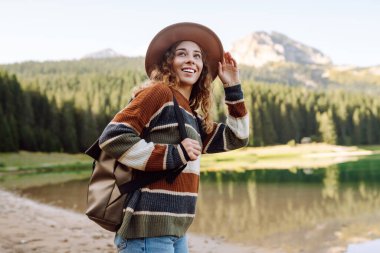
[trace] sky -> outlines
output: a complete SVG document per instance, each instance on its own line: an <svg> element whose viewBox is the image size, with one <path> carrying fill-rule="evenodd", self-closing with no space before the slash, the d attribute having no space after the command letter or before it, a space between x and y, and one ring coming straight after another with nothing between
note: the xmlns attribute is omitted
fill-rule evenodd
<svg viewBox="0 0 380 253"><path fill-rule="evenodd" d="M169 25L179 22L196 22L210 27L220 38L227 52L234 42L256 31L279 32L295 40L319 50L331 58L335 65L354 65L363 67L367 66L380 65L380 4L379 0L270 0L193 0L189 1L167 0L143 1L117 0L0 0L0 64L27 61L65 60L78 59L87 54L108 48L127 56L144 56L149 43L158 31Z"/></svg>

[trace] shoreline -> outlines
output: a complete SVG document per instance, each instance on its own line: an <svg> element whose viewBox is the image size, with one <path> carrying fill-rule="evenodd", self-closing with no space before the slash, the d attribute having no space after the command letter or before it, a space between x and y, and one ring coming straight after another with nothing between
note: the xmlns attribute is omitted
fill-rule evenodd
<svg viewBox="0 0 380 253"><path fill-rule="evenodd" d="M4 203L0 211L0 231L0 252L4 253L43 252L65 253L68 252L84 252L115 253L116 249L113 243L114 233L106 231L90 220L85 215L69 210L41 203L25 198L18 196L17 194L0 189L0 203ZM232 252L249 253L253 252L258 253L264 252L256 248L231 244L219 239L188 233L189 247L190 253L223 253Z"/></svg>
<svg viewBox="0 0 380 253"><path fill-rule="evenodd" d="M259 147L247 147L226 153L203 155L201 165L201 171L209 171L232 170L236 168L239 170L264 169L268 168L275 169L310 168L315 168L324 167L343 162L354 161L362 157L380 154L380 146L369 146L366 148L363 146L344 146L321 143L310 143L308 144L285 145L287 144ZM20 151L13 153L0 153L0 173L28 173L50 171L58 171L70 168L92 168L92 159L85 154L49 153ZM57 160L64 162L56 163Z"/></svg>

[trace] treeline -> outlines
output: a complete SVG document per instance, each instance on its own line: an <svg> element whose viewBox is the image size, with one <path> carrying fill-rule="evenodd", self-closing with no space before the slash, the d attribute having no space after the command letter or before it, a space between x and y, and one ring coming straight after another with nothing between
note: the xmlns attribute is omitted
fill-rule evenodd
<svg viewBox="0 0 380 253"><path fill-rule="evenodd" d="M132 89L136 84L140 84L147 78L143 66L144 61L142 57L134 58L122 58L102 59L98 60L88 59L76 61L42 62L27 62L18 64L2 65L8 72L16 75L23 89L36 91L45 95L50 101L54 100L59 108L66 102L71 101L74 103L75 107L84 110L91 108L93 113L99 113L109 115L115 113L128 103Z"/></svg>
<svg viewBox="0 0 380 253"><path fill-rule="evenodd" d="M305 137L311 138L308 141L320 141L333 144L350 145L357 145L380 144L380 103L376 96L355 92L351 92L343 90L330 90L318 91L301 87L292 87L280 85L256 84L249 82L245 83L246 97L252 122L251 127L250 145L259 146L286 143L292 140L298 143Z"/></svg>
<svg viewBox="0 0 380 253"><path fill-rule="evenodd" d="M78 152L83 151L95 140L115 113L124 107L130 99L133 88L146 80L146 75L142 66L143 58L128 59L67 61L63 62L33 63L35 62L8 65L9 72L17 74L17 78L4 71L0 73L0 133L1 139L0 152L21 150ZM306 88L299 85L293 86L275 83L284 73L269 81L264 82L255 73L252 77L248 69L241 68L246 103L250 114L251 126L249 145L258 146L289 143L289 141L300 142L307 136L309 140L347 145L366 144L380 144L380 106L375 95L351 90ZM223 101L224 94L220 84L217 80L214 85L214 121L225 122L225 107Z"/></svg>
<svg viewBox="0 0 380 253"><path fill-rule="evenodd" d="M1 139L0 144L0 152L9 152L21 150L53 152L51 151L60 151L73 153L85 150L97 137L99 133L109 121L109 115L93 114L90 108L86 110L75 108L74 101L65 101L59 108L53 98L50 102L46 96L35 91L27 90L22 90L20 84L14 75L11 76L4 71L0 71L0 135Z"/></svg>
<svg viewBox="0 0 380 253"><path fill-rule="evenodd" d="M84 85L103 76L122 77L127 79L118 80L133 85L140 81L141 77L145 78L144 63L144 57L118 57L120 58L98 59L88 59L65 61L27 62L13 64L1 65L0 66L11 73L16 74L23 87L33 85L41 89L41 92L46 89L46 84L49 83L53 86L61 79L71 79L70 83L75 83L77 79ZM362 92L370 91L380 94L380 78L379 71L380 67L364 68L341 68L334 66L300 64L288 62L279 62L275 63L269 63L260 68L241 65L240 68L241 79L272 84L279 83L291 86L301 86L315 88L330 88L335 87ZM129 81L137 81L134 83Z"/></svg>

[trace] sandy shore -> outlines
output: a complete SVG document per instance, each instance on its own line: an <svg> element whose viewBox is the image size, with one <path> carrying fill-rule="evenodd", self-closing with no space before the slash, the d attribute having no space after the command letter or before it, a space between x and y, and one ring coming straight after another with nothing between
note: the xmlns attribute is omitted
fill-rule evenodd
<svg viewBox="0 0 380 253"><path fill-rule="evenodd" d="M71 252L76 253L93 252L116 252L113 243L113 234L99 227L84 215L67 210L43 204L27 199L21 197L6 191L0 190L0 252L5 253L21 253L25 252L54 253L64 253ZM225 253L230 252L249 253L253 252L258 253L262 250L229 244L218 239L208 238L199 235L189 234L189 247L191 253Z"/></svg>

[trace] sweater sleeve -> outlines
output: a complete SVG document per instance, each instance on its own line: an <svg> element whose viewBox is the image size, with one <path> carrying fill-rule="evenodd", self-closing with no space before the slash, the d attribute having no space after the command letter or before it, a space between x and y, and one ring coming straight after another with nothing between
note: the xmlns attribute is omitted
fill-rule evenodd
<svg viewBox="0 0 380 253"><path fill-rule="evenodd" d="M162 144L158 144L144 140L140 136L144 129L148 128L153 118L159 114L165 106L173 105L172 93L169 87L161 84L155 84L139 92L136 96L124 109L117 113L111 122L105 128L99 139L100 148L123 164L136 169L148 171L157 171L169 169L174 169L181 165L185 164L186 160L180 145Z"/></svg>
<svg viewBox="0 0 380 253"><path fill-rule="evenodd" d="M245 105L241 84L225 88L225 101L228 111L226 123L214 123L213 130L208 134L203 134L202 138L203 142L203 148L202 153L214 153L223 152L243 147L248 144L249 130L249 120L247 111Z"/></svg>

